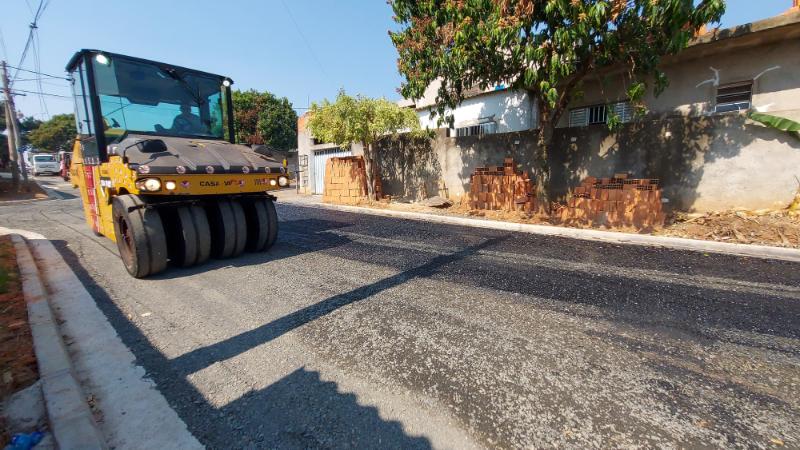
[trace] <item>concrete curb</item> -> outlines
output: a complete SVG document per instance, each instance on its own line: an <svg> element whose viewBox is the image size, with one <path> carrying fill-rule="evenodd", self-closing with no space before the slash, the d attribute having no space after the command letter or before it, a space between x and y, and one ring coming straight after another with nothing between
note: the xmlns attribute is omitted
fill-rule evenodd
<svg viewBox="0 0 800 450"><path fill-rule="evenodd" d="M103 418L98 425L107 446L121 450L146 448L203 449L202 445L189 431L186 424L172 408L142 367L137 364L136 357L125 344L89 292L61 254L49 240L37 233L0 227L0 234L17 234L24 236L49 291L49 307L58 314L58 330L70 340L69 353L73 369L85 390L93 395L95 403Z"/></svg>
<svg viewBox="0 0 800 450"><path fill-rule="evenodd" d="M24 295L28 308L29 319L47 413L54 439L59 449L107 449L106 444L98 428L74 373L68 354L49 304L47 291L39 276L39 271L24 238L17 234L11 234L15 246Z"/></svg>
<svg viewBox="0 0 800 450"><path fill-rule="evenodd" d="M386 210L363 207L315 203L299 201L288 198L279 198L279 201L289 204L355 213L398 218L454 225L525 233L583 240L684 250L796 262L800 262L800 250L759 245L739 244L690 239L595 230L506 222L484 219L477 219L402 211Z"/></svg>

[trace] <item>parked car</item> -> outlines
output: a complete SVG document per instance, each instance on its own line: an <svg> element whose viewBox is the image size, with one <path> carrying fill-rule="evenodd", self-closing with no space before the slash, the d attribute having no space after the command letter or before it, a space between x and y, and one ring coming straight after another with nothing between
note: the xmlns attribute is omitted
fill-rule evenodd
<svg viewBox="0 0 800 450"><path fill-rule="evenodd" d="M31 156L32 162L31 173L35 176L46 173L51 174L60 174L60 169L59 164L56 160L54 154L35 154Z"/></svg>

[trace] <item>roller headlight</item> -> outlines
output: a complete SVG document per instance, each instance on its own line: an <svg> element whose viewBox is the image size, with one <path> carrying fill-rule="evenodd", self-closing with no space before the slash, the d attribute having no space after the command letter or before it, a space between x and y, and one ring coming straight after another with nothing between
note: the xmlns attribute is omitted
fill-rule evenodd
<svg viewBox="0 0 800 450"><path fill-rule="evenodd" d="M137 180L136 185L139 190L149 192L155 192L160 190L162 185L160 180L156 178L149 178L145 179Z"/></svg>
<svg viewBox="0 0 800 450"><path fill-rule="evenodd" d="M277 181L275 179L271 179L270 181L270 185L272 186L276 186L277 185Z"/></svg>
<svg viewBox="0 0 800 450"><path fill-rule="evenodd" d="M177 185L175 181L166 181L165 184L164 183L166 189L171 191L176 189Z"/></svg>
<svg viewBox="0 0 800 450"><path fill-rule="evenodd" d="M278 178L278 184L282 187L284 187L288 185L289 181L287 177L282 176Z"/></svg>

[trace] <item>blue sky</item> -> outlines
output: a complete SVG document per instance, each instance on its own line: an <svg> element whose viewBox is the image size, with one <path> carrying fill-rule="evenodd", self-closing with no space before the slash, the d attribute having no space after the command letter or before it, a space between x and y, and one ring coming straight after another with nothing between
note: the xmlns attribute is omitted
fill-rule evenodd
<svg viewBox="0 0 800 450"><path fill-rule="evenodd" d="M123 1L51 0L39 24L40 71L61 76L65 64L74 52L81 48L95 48L172 63L226 75L234 79L236 88L266 90L288 97L295 107L306 107L309 101L332 98L341 87L352 93L399 99L396 90L402 80L396 70L396 54L386 31L393 27L391 10L384 0L231 0L224 2L205 0L131 0ZM0 23L7 57L0 46L0 56L17 66L27 36L29 24L39 0L3 0L4 10ZM723 19L722 27L745 23L775 15L789 8L792 0L728 0L728 11ZM18 108L25 114L43 118L44 114L38 96L17 97ZM49 114L71 112L72 108L70 99L45 97ZM69 95L66 81L50 80L43 85L44 92ZM37 90L35 81L19 81L16 89ZM23 66L34 69L34 59L30 53ZM19 79L29 78L28 74L20 74Z"/></svg>

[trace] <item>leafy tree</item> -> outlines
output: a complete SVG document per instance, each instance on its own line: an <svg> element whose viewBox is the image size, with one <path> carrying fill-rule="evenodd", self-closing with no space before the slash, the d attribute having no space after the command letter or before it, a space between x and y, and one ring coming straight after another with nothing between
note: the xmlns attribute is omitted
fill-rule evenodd
<svg viewBox="0 0 800 450"><path fill-rule="evenodd" d="M20 123L21 145L26 145L30 143L28 136L30 132L38 128L43 122L30 116L28 116L21 120Z"/></svg>
<svg viewBox="0 0 800 450"><path fill-rule="evenodd" d="M70 149L77 133L73 114L53 115L50 120L42 123L39 127L28 133L27 138L34 147L40 150L51 152Z"/></svg>
<svg viewBox="0 0 800 450"><path fill-rule="evenodd" d="M251 144L263 144L277 150L289 150L297 147L297 115L287 97L279 98L269 92L260 93L254 90L233 92L234 116L237 142L243 142Z"/></svg>
<svg viewBox="0 0 800 450"><path fill-rule="evenodd" d="M399 107L398 105L383 98L375 99L361 96L351 97L341 90L333 104L326 99L320 104L312 103L308 125L308 129L316 139L346 147L358 142L363 147L369 198L375 200L374 184L375 162L375 143L404 131L414 134L422 134L417 115L413 109Z"/></svg>
<svg viewBox="0 0 800 450"><path fill-rule="evenodd" d="M705 24L718 21L726 8L723 0L390 0L396 20L402 29L389 34L399 54L398 67L405 80L400 92L407 98L421 98L424 91L434 80L442 80L437 95L437 112L442 115L459 104L466 89L476 86L483 88L498 84L506 84L526 91L539 105L538 149L534 163L537 170L537 193L544 208L549 206L550 177L548 151L555 127L571 100L580 94L582 85L588 74L605 67L618 68L624 72L630 100L641 109L641 101L649 86L657 96L667 85L667 78L658 68L662 56L679 52L686 47L696 32ZM609 124L619 123L618 118L612 117Z"/></svg>

